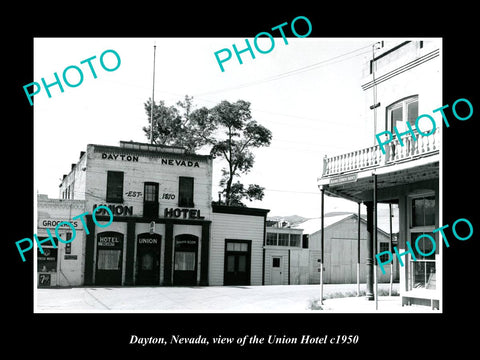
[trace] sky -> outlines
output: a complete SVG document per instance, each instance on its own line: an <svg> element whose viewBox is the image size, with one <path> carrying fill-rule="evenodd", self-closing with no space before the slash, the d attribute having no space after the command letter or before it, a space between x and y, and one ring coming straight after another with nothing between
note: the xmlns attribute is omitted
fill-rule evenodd
<svg viewBox="0 0 480 360"><path fill-rule="evenodd" d="M266 189L263 201L246 202L248 206L270 209L269 216L299 215L306 217L319 217L321 212L320 193L317 186L317 177L321 176L323 157L344 153L363 146L360 139L371 139L372 135L367 133L368 121L364 115L364 94L361 88L362 68L371 57L372 44L379 40L375 38L287 38L288 46L281 37L276 39L273 51L262 55L253 47L255 59L247 52L242 54L243 65L239 63L234 54L230 60L223 63L225 71L221 71L213 53L227 47L233 52L232 43L239 49L245 48L245 38L34 38L34 81L40 83L43 77L48 85L55 81L54 72L60 77L64 90L63 94L57 85L50 86L51 99L43 88L34 98L34 177L35 193L46 194L51 198L59 198L58 188L63 174L68 174L72 163L77 163L81 151L85 151L88 144L119 145L119 141L149 142L141 127L148 125L148 118L143 104L152 96L154 53L153 49L155 44L155 102L162 100L168 105L173 105L187 95L193 96L194 106L211 108L223 100L234 102L241 99L251 103L252 118L272 131L272 141L269 147L254 150L255 164L250 173L239 178L246 184L255 183ZM76 87L67 87L61 78L65 68L76 65L83 71L83 81ZM107 50L114 50L120 56L120 66L115 71L105 71L100 64L100 56ZM325 211L357 211L357 204L344 200L326 197ZM214 200L218 198L220 171L225 164L216 159L214 163L212 196ZM103 58L106 68L114 68L118 61L110 51ZM67 79L73 84L80 82L79 74L73 68L67 71ZM260 38L258 44L261 49L267 49L270 45L268 38ZM94 56L91 63L98 78L94 79L88 64L81 62Z"/></svg>

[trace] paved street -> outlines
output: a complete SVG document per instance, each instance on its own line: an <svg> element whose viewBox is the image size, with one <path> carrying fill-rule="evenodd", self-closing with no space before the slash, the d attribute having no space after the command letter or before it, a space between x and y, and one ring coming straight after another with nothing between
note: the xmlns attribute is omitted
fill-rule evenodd
<svg viewBox="0 0 480 360"><path fill-rule="evenodd" d="M315 312L320 311L311 309L311 302L319 299L320 291L320 285L294 285L290 286L248 286L196 287L88 287L49 289L37 289L36 312L207 312L211 313L220 312L227 313L234 312L248 313ZM340 312L366 312L375 311L374 302L368 301L363 297L355 297L357 287L355 283L343 285L324 285L325 302L322 310ZM422 310L428 310L428 307L401 307L399 297L379 296L379 311L400 312ZM379 290L383 290L383 294L388 294L389 284L379 284ZM351 297L344 299L330 299L339 297L347 294ZM394 284L394 290L398 290L398 284ZM365 285L361 285L361 290L365 290Z"/></svg>

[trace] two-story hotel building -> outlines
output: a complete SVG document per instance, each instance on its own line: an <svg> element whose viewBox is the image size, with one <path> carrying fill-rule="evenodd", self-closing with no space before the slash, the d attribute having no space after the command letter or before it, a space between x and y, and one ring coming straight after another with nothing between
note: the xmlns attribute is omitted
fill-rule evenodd
<svg viewBox="0 0 480 360"><path fill-rule="evenodd" d="M81 151L79 161L72 165L70 173L64 176L60 186L60 199L56 202L83 201L85 226L75 245L78 250L77 284L86 285L132 286L185 285L262 285L263 246L267 210L247 208L237 209L225 206L212 206L212 160L211 156L187 153L183 148L121 141L119 146L88 144L86 151ZM112 218L103 207L95 211L95 222L91 213L101 205L110 209L113 218L109 227L99 226ZM48 208L49 204L39 199L39 208ZM211 225L216 217L216 226ZM66 215L62 219L72 218Z"/></svg>

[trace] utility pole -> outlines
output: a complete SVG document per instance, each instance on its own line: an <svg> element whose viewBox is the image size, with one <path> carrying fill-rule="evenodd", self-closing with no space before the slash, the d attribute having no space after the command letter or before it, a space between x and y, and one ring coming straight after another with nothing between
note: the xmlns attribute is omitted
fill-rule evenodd
<svg viewBox="0 0 480 360"><path fill-rule="evenodd" d="M153 144L153 116L154 102L154 98L155 78L155 61L156 45L154 41L154 46L153 65L153 75L152 94L152 98L150 116L150 121L151 125L150 134L150 143Z"/></svg>
<svg viewBox="0 0 480 360"><path fill-rule="evenodd" d="M393 250L393 243L392 224L392 216L393 218L392 211L392 205L393 204L389 203L389 216L390 236L390 243L389 250L391 254ZM390 283L389 296L392 296L393 284L393 259L392 262L390 264Z"/></svg>
<svg viewBox="0 0 480 360"><path fill-rule="evenodd" d="M372 61L371 66L373 81L373 105L369 108L374 110L374 142L373 144L375 145L377 141L376 137L377 131L377 109L380 105L380 103L377 103L377 91L376 84L375 71L376 67L375 58L375 52L377 45L383 46L383 42L377 42L372 45Z"/></svg>

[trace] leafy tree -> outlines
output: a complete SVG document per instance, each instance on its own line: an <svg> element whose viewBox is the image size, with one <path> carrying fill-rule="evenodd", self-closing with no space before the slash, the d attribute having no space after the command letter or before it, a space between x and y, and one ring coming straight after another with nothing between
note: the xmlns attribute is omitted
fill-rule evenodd
<svg viewBox="0 0 480 360"><path fill-rule="evenodd" d="M211 146L210 155L224 159L228 165L222 169L222 177L219 185L223 187L226 205L243 206L242 199L255 200L262 200L264 193L264 188L252 183L246 188L238 181L234 183L234 178L249 172L254 165L254 156L252 149L270 145L272 134L269 130L252 119L249 102L239 100L234 103L223 101L211 109L204 107L197 109L193 108L192 97L186 96L184 101L177 102L177 107L173 106L167 107L163 101L153 105L153 142L159 144L184 147L191 153L206 145ZM151 98L145 104L145 110L150 120ZM150 138L150 124L143 128L147 137Z"/></svg>
<svg viewBox="0 0 480 360"><path fill-rule="evenodd" d="M270 145L272 135L270 130L252 120L250 108L250 103L239 99L235 104L224 100L210 110L211 115L219 130L223 132L223 137L219 138L215 138L211 140L212 145L211 154L216 157L220 157L227 161L227 167L222 169L222 178L219 185L224 188L225 202L228 205L243 205L240 199L245 198L251 201L255 199L260 200L264 197L263 188L255 184L250 185L246 190L240 182L233 183L234 178L249 172L253 166L254 162L254 156L252 149Z"/></svg>
<svg viewBox="0 0 480 360"><path fill-rule="evenodd" d="M186 95L184 101L177 102L178 108L174 106L167 107L163 101L154 104L153 111L153 133L152 135L153 143L158 144L174 146L182 146L189 152L194 152L203 146L209 143L212 133L216 128L209 118L209 110L205 107L198 109L194 109L192 102L193 97ZM150 123L151 98L144 105ZM143 128L146 135L150 140L150 135L151 123Z"/></svg>

